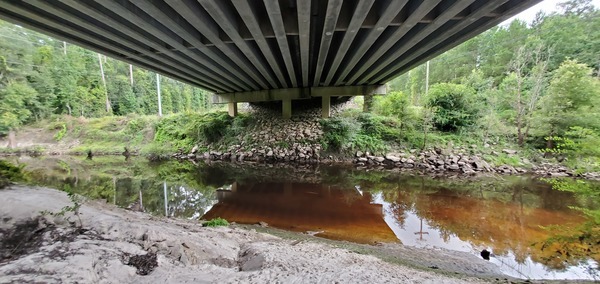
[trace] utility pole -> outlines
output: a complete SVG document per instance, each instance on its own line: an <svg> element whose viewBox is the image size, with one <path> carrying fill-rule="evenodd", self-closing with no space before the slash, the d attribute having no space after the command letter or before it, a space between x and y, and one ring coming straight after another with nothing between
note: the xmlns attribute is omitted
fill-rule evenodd
<svg viewBox="0 0 600 284"><path fill-rule="evenodd" d="M158 104L158 114L161 118L162 116L162 109L161 100L160 83L160 76L157 72L156 75L157 88Z"/></svg>
<svg viewBox="0 0 600 284"><path fill-rule="evenodd" d="M429 95L428 94L429 88L429 79L430 63L429 59L426 63L426 81L425 92L425 96Z"/></svg>
<svg viewBox="0 0 600 284"><path fill-rule="evenodd" d="M103 85L105 89L106 103L106 111L107 113L110 112L110 103L108 95L105 77L104 71L103 70L102 57L98 52L98 56L100 68L102 79Z"/></svg>
<svg viewBox="0 0 600 284"><path fill-rule="evenodd" d="M129 64L130 81L131 86L133 86L133 73L132 64Z"/></svg>

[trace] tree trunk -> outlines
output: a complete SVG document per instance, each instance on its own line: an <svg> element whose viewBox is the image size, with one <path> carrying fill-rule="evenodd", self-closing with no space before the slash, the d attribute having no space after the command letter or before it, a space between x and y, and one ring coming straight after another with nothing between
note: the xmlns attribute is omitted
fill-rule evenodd
<svg viewBox="0 0 600 284"><path fill-rule="evenodd" d="M15 130L9 130L8 139L8 148L13 149L16 147L16 135L14 131Z"/></svg>
<svg viewBox="0 0 600 284"><path fill-rule="evenodd" d="M554 147L554 143L553 139L554 133L555 132L551 131L546 143L546 148L547 150L555 148ZM546 157L550 156L550 153L551 152L548 151L544 152L544 158L548 158Z"/></svg>

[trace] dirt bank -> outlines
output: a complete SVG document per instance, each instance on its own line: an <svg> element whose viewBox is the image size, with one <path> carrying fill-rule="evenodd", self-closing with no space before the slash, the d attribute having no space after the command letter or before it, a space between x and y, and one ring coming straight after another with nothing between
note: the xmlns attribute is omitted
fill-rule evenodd
<svg viewBox="0 0 600 284"><path fill-rule="evenodd" d="M42 210L56 212L70 203L65 193L51 189L15 186L0 192L0 283L46 282L57 283L225 283L233 282L260 283L274 282L293 283L339 282L344 283L463 283L494 282L496 277L503 279L495 266L472 255L436 250L407 249L400 246L361 246L342 242L318 241L311 237L284 232L274 233L280 236L255 231L252 227L241 226L206 228L192 221L156 218L143 213L132 212L97 202L86 202L81 209L83 229L73 227L60 217L37 218ZM476 275L488 278L478 278L467 275Z"/></svg>

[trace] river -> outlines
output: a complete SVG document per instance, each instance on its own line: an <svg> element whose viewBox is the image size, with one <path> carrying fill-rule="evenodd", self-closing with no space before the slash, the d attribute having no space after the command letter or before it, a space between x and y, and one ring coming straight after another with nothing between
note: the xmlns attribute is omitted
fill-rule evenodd
<svg viewBox="0 0 600 284"><path fill-rule="evenodd" d="M220 217L232 222L251 224L262 222L276 228L311 234L325 238L369 244L396 242L407 246L437 248L468 252L477 255L485 249L492 253L490 261L496 264L508 275L528 279L599 279L598 264L600 257L599 246L580 238L577 244L564 245L564 239L577 234L579 228L589 221L581 210L599 210L600 201L588 198L584 195L553 189L548 181L526 176L492 176L466 179L453 177L435 178L408 172L372 171L343 167L323 166L245 165L228 163L198 164L176 161L149 162L143 158L99 157L89 160L79 157L49 157L33 158L22 156L9 159L24 166L30 172L34 183L63 190L70 190L94 199L103 199L118 206L174 218L201 219L209 220ZM597 183L586 182L587 186L599 187Z"/></svg>

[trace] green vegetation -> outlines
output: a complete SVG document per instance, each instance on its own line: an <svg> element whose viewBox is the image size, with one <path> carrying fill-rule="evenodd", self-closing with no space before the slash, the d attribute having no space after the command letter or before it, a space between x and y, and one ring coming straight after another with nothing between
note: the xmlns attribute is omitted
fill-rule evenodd
<svg viewBox="0 0 600 284"><path fill-rule="evenodd" d="M10 130L18 129L22 125L51 117L56 114L93 118L110 115L147 114L158 114L155 73L134 67L131 74L129 64L99 55L92 51L54 39L19 26L0 21L0 136L6 135ZM168 114L195 111L205 111L210 109L209 94L205 91L161 76L162 112ZM106 89L102 81L99 63L102 61L106 82Z"/></svg>
<svg viewBox="0 0 600 284"><path fill-rule="evenodd" d="M21 182L28 181L29 177L25 171L23 170L24 166L16 166L9 162L4 160L0 160L0 189L8 186L12 182Z"/></svg>
<svg viewBox="0 0 600 284"><path fill-rule="evenodd" d="M84 200L83 197L76 194L73 191L69 190L67 194L71 203L71 205L64 206L61 210L57 212L43 211L39 212L43 215L58 216L65 216L66 213L72 213L78 219L79 223L78 228L82 228L83 226L80 214L80 209ZM68 216L66 220L70 221Z"/></svg>
<svg viewBox="0 0 600 284"><path fill-rule="evenodd" d="M478 110L474 101L475 95L475 91L473 88L463 85L448 83L442 83L432 86L425 106L433 110L433 125L439 130L445 132L454 132L474 125L478 118Z"/></svg>
<svg viewBox="0 0 600 284"><path fill-rule="evenodd" d="M423 64L390 82L391 94L376 99L374 113L400 120L400 134L397 139L402 146L415 148L436 146L442 148L450 142L456 147L492 145L495 149L510 148L519 148L519 156L526 152L527 158L561 162L574 169L581 171L600 171L600 155L597 145L600 140L600 63L597 58L600 48L600 30L594 27L600 26L600 11L587 0L574 0L561 3L562 12L545 15L541 14L530 24L517 20L508 25L494 28L431 60L429 82L426 82L426 68ZM523 157L502 156L488 151L486 159L493 162L519 165Z"/></svg>
<svg viewBox="0 0 600 284"><path fill-rule="evenodd" d="M226 220L219 217L210 220L204 223L203 226L208 227L229 226L229 222Z"/></svg>

